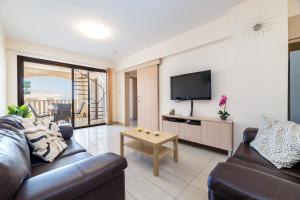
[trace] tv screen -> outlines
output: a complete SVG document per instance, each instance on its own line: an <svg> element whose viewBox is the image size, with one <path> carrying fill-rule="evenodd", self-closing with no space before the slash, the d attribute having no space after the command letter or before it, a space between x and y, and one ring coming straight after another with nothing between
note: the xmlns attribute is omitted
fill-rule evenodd
<svg viewBox="0 0 300 200"><path fill-rule="evenodd" d="M212 71L209 70L200 72L193 73L180 75L171 77L171 100L207 100L211 99L211 72Z"/></svg>

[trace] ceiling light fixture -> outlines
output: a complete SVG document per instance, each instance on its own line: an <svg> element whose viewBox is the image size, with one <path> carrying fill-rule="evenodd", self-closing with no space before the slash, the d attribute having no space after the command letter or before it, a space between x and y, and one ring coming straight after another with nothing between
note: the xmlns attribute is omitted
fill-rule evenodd
<svg viewBox="0 0 300 200"><path fill-rule="evenodd" d="M96 22L92 21L83 21L78 24L78 29L84 34L89 37L93 39L102 39L108 37L110 34L110 29L107 27Z"/></svg>

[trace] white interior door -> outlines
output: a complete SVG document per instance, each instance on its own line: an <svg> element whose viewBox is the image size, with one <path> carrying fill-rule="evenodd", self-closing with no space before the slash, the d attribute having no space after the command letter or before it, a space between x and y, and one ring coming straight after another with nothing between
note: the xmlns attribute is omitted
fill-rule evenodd
<svg viewBox="0 0 300 200"><path fill-rule="evenodd" d="M137 70L137 84L138 106L138 126L140 127L149 129L154 130L158 130L159 114L158 91L158 66L156 65L154 66L148 67Z"/></svg>

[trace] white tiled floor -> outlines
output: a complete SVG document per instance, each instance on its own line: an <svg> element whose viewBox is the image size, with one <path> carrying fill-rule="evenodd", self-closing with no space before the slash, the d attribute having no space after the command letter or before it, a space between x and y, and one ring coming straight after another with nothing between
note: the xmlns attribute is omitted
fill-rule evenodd
<svg viewBox="0 0 300 200"><path fill-rule="evenodd" d="M180 143L179 146L179 162L176 164L171 156L160 161L160 173L159 177L154 177L152 173L152 160L130 149L125 147L125 156L128 162L128 167L125 172L126 176L126 200L167 200L171 199L184 200L201 200L208 199L207 190L207 178L212 169L215 167L218 162L224 161L228 158L225 154L215 153L217 152ZM112 152L119 154L120 147L119 134L120 131L126 128L126 127L118 125L113 125L111 126L101 126L75 130L75 139L91 153L95 155L107 152Z"/></svg>

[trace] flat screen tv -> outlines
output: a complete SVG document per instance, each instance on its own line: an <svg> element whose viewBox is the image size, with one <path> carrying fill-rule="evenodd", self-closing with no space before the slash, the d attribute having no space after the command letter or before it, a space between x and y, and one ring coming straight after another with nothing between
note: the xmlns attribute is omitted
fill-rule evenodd
<svg viewBox="0 0 300 200"><path fill-rule="evenodd" d="M171 84L171 100L210 100L211 98L211 70L206 70L208 71L204 71L193 73L180 75L178 76L174 76L170 78Z"/></svg>

